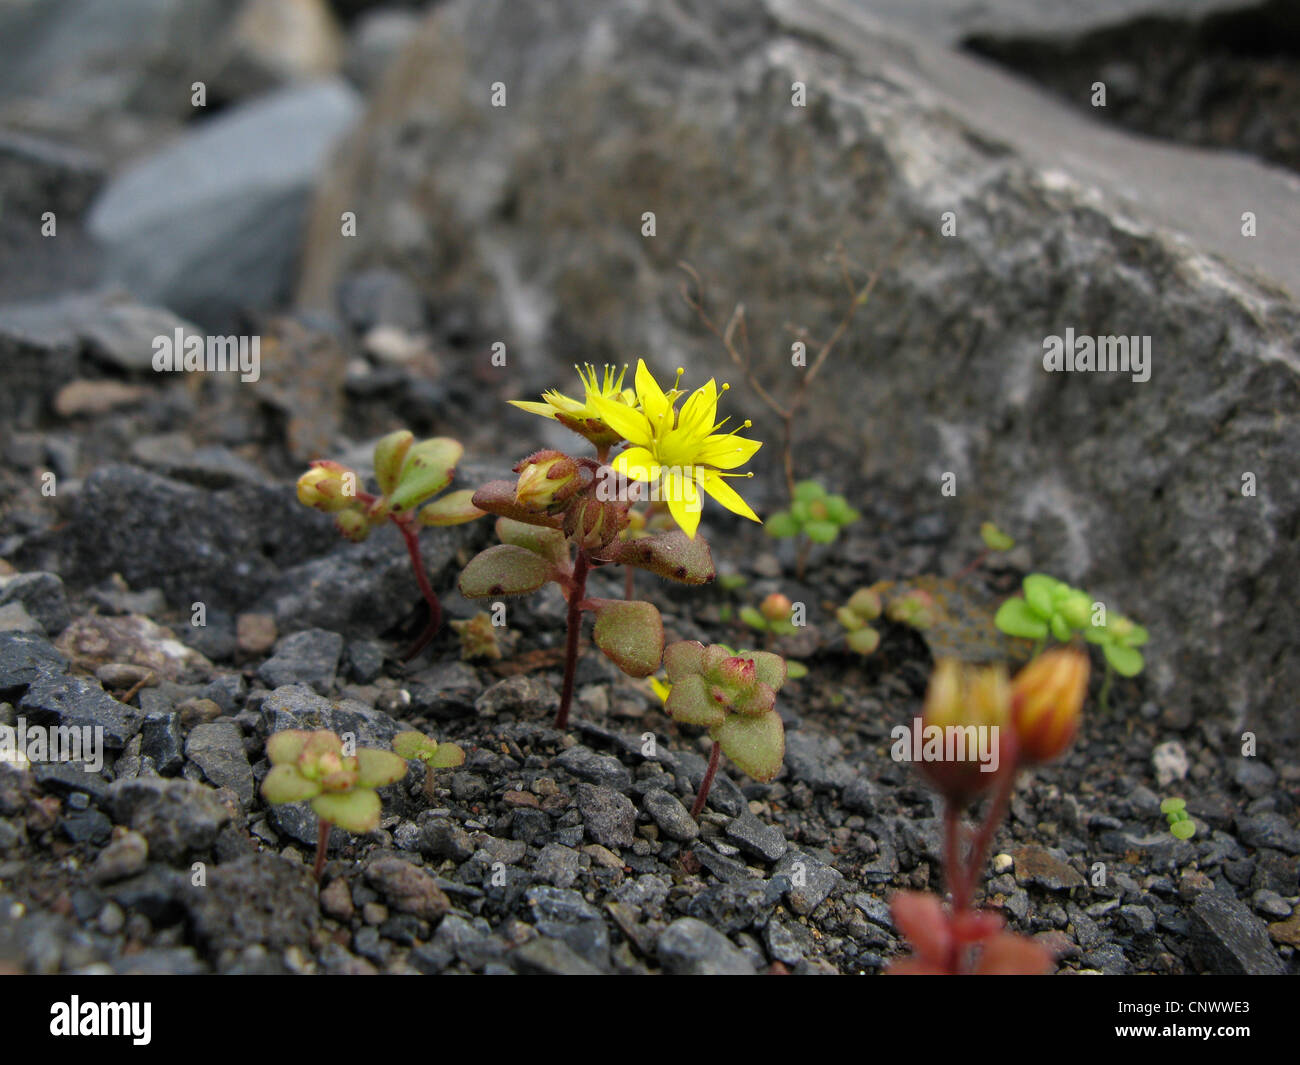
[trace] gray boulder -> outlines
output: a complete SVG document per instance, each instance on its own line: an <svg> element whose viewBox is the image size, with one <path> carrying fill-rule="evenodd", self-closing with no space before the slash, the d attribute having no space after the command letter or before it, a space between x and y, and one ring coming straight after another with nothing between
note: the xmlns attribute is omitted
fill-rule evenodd
<svg viewBox="0 0 1300 1065"><path fill-rule="evenodd" d="M337 78L281 90L230 110L203 123L115 178L93 207L89 220L90 233L104 244L106 277L121 282L144 299L165 305L210 327L229 326L240 312L275 306L289 291L294 253L308 199L330 147L355 119L361 106L355 90Z"/></svg>

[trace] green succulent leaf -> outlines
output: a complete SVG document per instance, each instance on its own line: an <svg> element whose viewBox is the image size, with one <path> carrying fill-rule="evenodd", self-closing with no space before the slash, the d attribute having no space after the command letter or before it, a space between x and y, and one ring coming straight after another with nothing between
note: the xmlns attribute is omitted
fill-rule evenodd
<svg viewBox="0 0 1300 1065"><path fill-rule="evenodd" d="M436 752L425 764L430 768L449 768L463 764L466 756L464 751L459 745L449 742L439 743Z"/></svg>
<svg viewBox="0 0 1300 1065"><path fill-rule="evenodd" d="M796 660L787 660L787 679L792 681L804 678L808 675L809 670L805 664Z"/></svg>
<svg viewBox="0 0 1300 1065"><path fill-rule="evenodd" d="M273 766L262 783L261 792L266 801L273 804L296 802L315 797L322 790L319 784L302 776L293 764L279 764Z"/></svg>
<svg viewBox="0 0 1300 1065"><path fill-rule="evenodd" d="M846 637L846 644L855 652L862 655L870 655L879 647L880 637L879 631L869 626L856 631L848 633Z"/></svg>
<svg viewBox="0 0 1300 1065"><path fill-rule="evenodd" d="M597 599L592 601L596 619L593 636L598 648L627 674L634 677L648 676L658 670L664 651L664 635L661 615L653 604L641 601Z"/></svg>
<svg viewBox="0 0 1300 1065"><path fill-rule="evenodd" d="M1051 616L1055 608L1055 594L1064 586L1058 581L1044 574L1030 574L1023 579L1024 600L1044 621Z"/></svg>
<svg viewBox="0 0 1300 1065"><path fill-rule="evenodd" d="M839 526L830 521L810 521L804 527L804 531L811 541L820 544L828 544L834 542L839 534Z"/></svg>
<svg viewBox="0 0 1300 1065"><path fill-rule="evenodd" d="M487 549L471 559L461 574L458 583L461 593L467 598L522 595L536 591L553 577L554 569L547 560L525 548L509 544L499 544Z"/></svg>
<svg viewBox="0 0 1300 1065"><path fill-rule="evenodd" d="M1186 804L1184 799L1176 797L1171 797L1162 801L1160 807L1161 812L1167 815L1182 812L1185 808Z"/></svg>
<svg viewBox="0 0 1300 1065"><path fill-rule="evenodd" d="M759 610L751 606L742 606L739 611L739 619L745 624L752 628L762 631L766 631L769 626L768 621Z"/></svg>
<svg viewBox="0 0 1300 1065"><path fill-rule="evenodd" d="M348 792L322 793L311 800L311 806L319 818L353 833L360 834L372 831L380 825L381 801L374 789L358 788Z"/></svg>
<svg viewBox="0 0 1300 1065"><path fill-rule="evenodd" d="M792 518L801 530L805 523L809 521L811 516L808 502L796 499L791 505L790 512Z"/></svg>
<svg viewBox="0 0 1300 1065"><path fill-rule="evenodd" d="M854 611L847 606L841 606L836 611L836 618L843 628L851 632L855 632L865 627L867 622Z"/></svg>
<svg viewBox="0 0 1300 1065"><path fill-rule="evenodd" d="M795 537L800 532L800 525L789 511L780 511L766 518L765 531L769 537L782 539Z"/></svg>
<svg viewBox="0 0 1300 1065"><path fill-rule="evenodd" d="M607 551L606 560L645 569L661 577L690 585L700 585L713 581L715 570L709 546L701 536L692 540L679 529L667 533L628 541L615 541Z"/></svg>
<svg viewBox="0 0 1300 1065"><path fill-rule="evenodd" d="M359 774L356 786L363 788L375 788L385 786L402 778L407 772L406 759L395 753L371 748L358 748L356 752Z"/></svg>
<svg viewBox="0 0 1300 1065"><path fill-rule="evenodd" d="M462 489L444 495L420 510L418 517L421 525L441 527L452 526L466 523L484 515L485 512L474 506L472 502L474 491L469 489Z"/></svg>
<svg viewBox="0 0 1300 1065"><path fill-rule="evenodd" d="M708 727L720 725L726 718L726 710L713 699L710 686L700 674L688 674L673 683L665 704L665 710L674 721Z"/></svg>
<svg viewBox="0 0 1300 1065"><path fill-rule="evenodd" d="M822 484L814 480L806 480L796 483L794 490L794 500L805 503L820 499L826 495L825 489Z"/></svg>
<svg viewBox="0 0 1300 1065"><path fill-rule="evenodd" d="M418 731L403 731L394 737L392 743L394 753L401 758L410 760L415 759L422 760L434 754L439 746L435 740Z"/></svg>
<svg viewBox="0 0 1300 1065"><path fill-rule="evenodd" d="M689 675L702 673L704 666L704 646L697 641L676 641L668 645L664 653L663 663L669 682L675 684Z"/></svg>
<svg viewBox="0 0 1300 1065"><path fill-rule="evenodd" d="M463 452L462 444L452 438L439 437L417 442L407 450L397 485L390 496L393 507L398 510L405 510L416 506L430 498L449 484Z"/></svg>
<svg viewBox="0 0 1300 1065"><path fill-rule="evenodd" d="M1006 600L998 609L995 618L997 628L1008 635L1035 640L1046 638L1048 625L1039 614L1026 600L1017 597Z"/></svg>
<svg viewBox="0 0 1300 1065"><path fill-rule="evenodd" d="M277 732L268 738L266 745L267 756L272 765L290 764L296 762L312 735L310 730L291 729Z"/></svg>
<svg viewBox="0 0 1300 1065"><path fill-rule="evenodd" d="M376 443L374 450L374 464L375 474L382 494L390 496L397 487L406 455L414 441L414 434L408 430L399 430L385 436Z"/></svg>
<svg viewBox="0 0 1300 1065"><path fill-rule="evenodd" d="M830 495L825 498L828 519L840 526L847 524L857 519L858 513L850 506L842 495Z"/></svg>
<svg viewBox="0 0 1300 1065"><path fill-rule="evenodd" d="M1170 831L1177 839L1184 840L1190 839L1195 833L1195 823L1190 819L1180 820L1174 823L1170 827Z"/></svg>
<svg viewBox="0 0 1300 1065"><path fill-rule="evenodd" d="M569 551L566 539L560 530L524 523L514 519L502 517L496 523L495 530L502 543L524 548L542 557L554 565L558 566L568 561Z"/></svg>
<svg viewBox="0 0 1300 1065"><path fill-rule="evenodd" d="M772 780L780 770L785 750L784 730L780 717L774 710L759 716L731 715L710 730L711 737L720 744L723 752L737 767L757 781Z"/></svg>
<svg viewBox="0 0 1300 1065"><path fill-rule="evenodd" d="M1061 642L1068 642L1072 630L1066 618L1060 613L1053 613L1050 619L1049 626L1054 637Z"/></svg>
<svg viewBox="0 0 1300 1065"><path fill-rule="evenodd" d="M1112 642L1103 645L1103 653L1107 661L1115 671L1125 678L1138 675L1144 667L1144 658L1138 650Z"/></svg>
<svg viewBox="0 0 1300 1065"><path fill-rule="evenodd" d="M870 588L860 588L852 595L846 604L848 608L861 618L868 621L876 619L882 614L883 606L879 594Z"/></svg>
<svg viewBox="0 0 1300 1065"><path fill-rule="evenodd" d="M1011 550L1015 545L1014 539L998 528L994 523L985 521L980 527L980 535L986 547L993 551L1003 552Z"/></svg>
<svg viewBox="0 0 1300 1065"><path fill-rule="evenodd" d="M1145 627L1135 624L1128 634L1124 636L1122 641L1126 646L1131 648L1145 645L1149 640L1149 632Z"/></svg>

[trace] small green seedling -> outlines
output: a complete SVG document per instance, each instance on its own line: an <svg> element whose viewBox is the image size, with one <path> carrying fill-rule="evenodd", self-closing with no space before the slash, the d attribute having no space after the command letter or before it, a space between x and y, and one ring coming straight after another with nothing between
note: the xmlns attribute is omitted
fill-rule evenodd
<svg viewBox="0 0 1300 1065"><path fill-rule="evenodd" d="M1015 545L1015 540L990 521L984 521L980 527L980 534L984 547L980 554L959 572L954 579L958 580L972 572L985 562L991 553L1001 553L1011 550Z"/></svg>
<svg viewBox="0 0 1300 1065"><path fill-rule="evenodd" d="M1062 643L1068 642L1074 633L1083 631L1091 625L1092 599L1087 593L1043 573L1034 573L1025 577L1022 583L1023 597L1013 597L1001 604L995 618L996 627L1009 635L1036 641L1035 655L1041 650L1049 634Z"/></svg>
<svg viewBox="0 0 1300 1065"><path fill-rule="evenodd" d="M1172 835L1181 840L1191 839L1195 832L1195 825L1193 820L1185 811L1185 801L1181 798L1167 798L1161 802L1161 812L1166 815Z"/></svg>
<svg viewBox="0 0 1300 1065"><path fill-rule="evenodd" d="M418 536L421 526L446 526L464 523L482 516L483 512L472 505L472 490L456 491L430 503L451 481L464 448L454 438L437 437L416 443L412 433L403 429L379 439L374 450L375 476L381 493L377 495L362 490L359 473L332 461L317 461L297 480L297 498L305 505L334 515L336 527L344 537L357 543L366 539L374 528L391 520L403 537L419 589L428 607L429 617L425 630L404 656L411 659L435 636L441 620L441 604L431 585L421 555Z"/></svg>
<svg viewBox="0 0 1300 1065"><path fill-rule="evenodd" d="M885 611L885 617L896 623L906 625L920 631L928 630L934 625L936 608L934 597L928 592L922 589L913 589L891 601Z"/></svg>
<svg viewBox="0 0 1300 1065"><path fill-rule="evenodd" d="M691 811L694 818L702 811L723 752L744 772L758 781L769 781L778 774L784 758L785 742L782 720L775 710L775 695L787 678L786 662L779 655L761 651L735 651L724 645L705 646L696 641L679 641L668 646L664 653L664 664L670 686L664 709L677 722L707 727L713 743L707 769Z"/></svg>
<svg viewBox="0 0 1300 1065"><path fill-rule="evenodd" d="M424 765L424 793L431 802L434 797L434 769L457 767L465 762L465 753L457 744L448 742L440 743L425 734L415 731L404 731L395 736L393 742L394 753L404 759L418 761Z"/></svg>
<svg viewBox="0 0 1300 1065"><path fill-rule="evenodd" d="M796 626L792 623L793 605L789 598L779 593L772 593L765 598L757 609L746 605L739 610L739 617L742 622L751 628L774 635L786 635L796 632Z"/></svg>
<svg viewBox="0 0 1300 1065"><path fill-rule="evenodd" d="M1108 618L1104 625L1088 627L1084 632L1085 639L1101 647L1106 663L1106 672L1099 698L1100 709L1104 712L1108 709L1108 697L1114 673L1126 678L1133 678L1142 672L1146 661L1138 648L1148 643L1149 635L1145 628L1120 615Z"/></svg>
<svg viewBox="0 0 1300 1065"><path fill-rule="evenodd" d="M881 617L882 605L879 594L871 588L859 588L845 604L836 610L836 619L846 631L845 640L847 646L858 655L867 656L875 652L879 645L880 632L868 623Z"/></svg>
<svg viewBox="0 0 1300 1065"><path fill-rule="evenodd" d="M262 796L272 804L308 801L319 819L317 849L314 871L318 881L324 868L330 825L336 824L347 831L360 834L372 831L379 826L381 802L376 789L401 779L407 772L406 760L391 752L368 748L351 748L335 733L328 730L284 730L271 736L265 745L272 767L261 786Z"/></svg>
<svg viewBox="0 0 1300 1065"><path fill-rule="evenodd" d="M790 509L771 514L765 525L767 535L780 539L801 538L797 561L797 575L802 579L805 563L809 544L831 544L837 539L842 528L860 518L860 513L850 506L842 495L828 493L819 481L805 480L795 484Z"/></svg>

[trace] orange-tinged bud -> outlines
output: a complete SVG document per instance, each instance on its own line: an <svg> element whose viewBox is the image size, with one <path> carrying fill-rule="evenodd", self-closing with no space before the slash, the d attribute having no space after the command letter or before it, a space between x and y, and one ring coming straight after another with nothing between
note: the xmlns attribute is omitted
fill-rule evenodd
<svg viewBox="0 0 1300 1065"><path fill-rule="evenodd" d="M1089 663L1085 652L1074 648L1058 648L1041 654L1021 670L1012 681L1012 722L1019 741L1020 752L1027 761L1046 762L1060 755L1070 744L1078 728L1089 678Z"/></svg>
<svg viewBox="0 0 1300 1065"><path fill-rule="evenodd" d="M920 719L914 727L912 755L922 773L939 790L954 801L964 802L984 791L1001 773L1014 772L1012 755L1014 739L1009 725L1011 694L1006 672L1001 666L976 666L944 658L936 663Z"/></svg>
<svg viewBox="0 0 1300 1065"><path fill-rule="evenodd" d="M297 493L299 501L305 505L328 512L335 512L352 506L356 501L356 476L354 472L336 463L323 461L314 464L297 482Z"/></svg>
<svg viewBox="0 0 1300 1065"><path fill-rule="evenodd" d="M784 621L790 617L792 610L792 602L788 597L780 593L772 593L765 598L760 605L759 609L764 618L770 621Z"/></svg>

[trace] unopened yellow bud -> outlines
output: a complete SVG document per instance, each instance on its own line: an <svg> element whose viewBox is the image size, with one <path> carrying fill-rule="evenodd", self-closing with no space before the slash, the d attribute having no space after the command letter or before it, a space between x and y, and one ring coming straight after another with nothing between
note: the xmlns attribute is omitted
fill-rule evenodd
<svg viewBox="0 0 1300 1065"><path fill-rule="evenodd" d="M299 501L305 505L328 512L334 512L350 507L355 503L356 477L354 472L336 463L330 462L321 462L313 465L297 482L297 493Z"/></svg>
<svg viewBox="0 0 1300 1065"><path fill-rule="evenodd" d="M1058 756L1069 746L1078 728L1088 683L1089 663L1085 652L1074 648L1059 648L1041 654L1018 673L1012 682L1012 719L1022 757L1027 761L1046 762Z"/></svg>

